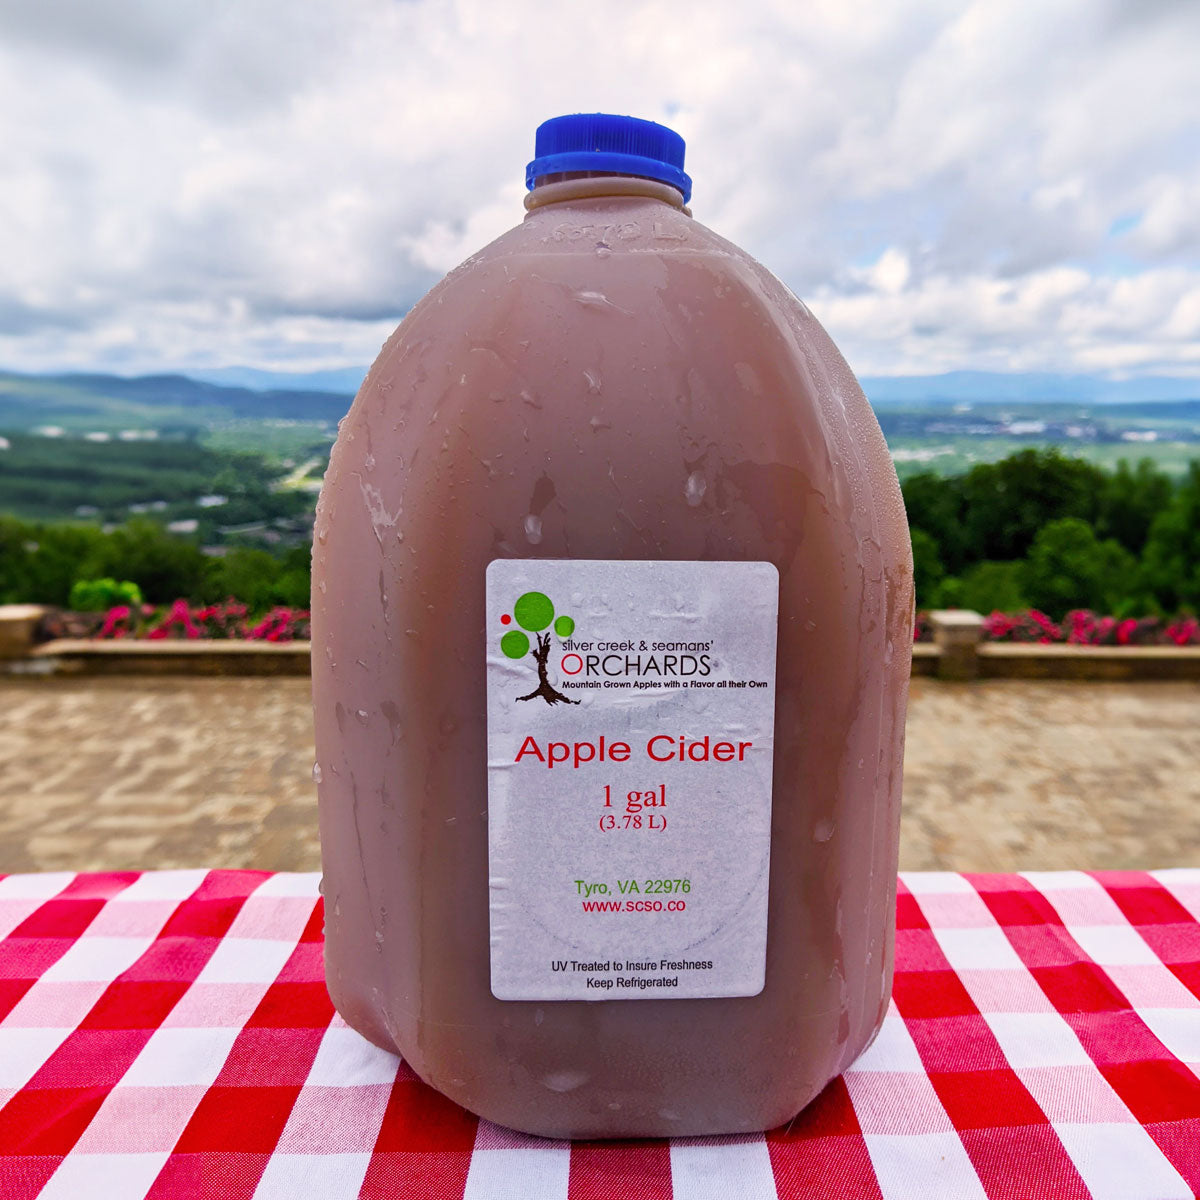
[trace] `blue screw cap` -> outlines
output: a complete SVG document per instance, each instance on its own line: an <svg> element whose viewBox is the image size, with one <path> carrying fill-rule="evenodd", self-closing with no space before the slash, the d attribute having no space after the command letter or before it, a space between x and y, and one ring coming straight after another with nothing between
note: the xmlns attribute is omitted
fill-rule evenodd
<svg viewBox="0 0 1200 1200"><path fill-rule="evenodd" d="M691 178L683 171L685 140L671 129L653 122L633 117L597 113L565 115L547 120L537 128L535 140L535 157L526 168L526 186L532 190L538 179L551 174L588 171L607 172L651 178L671 185L681 191L685 203L691 198Z"/></svg>

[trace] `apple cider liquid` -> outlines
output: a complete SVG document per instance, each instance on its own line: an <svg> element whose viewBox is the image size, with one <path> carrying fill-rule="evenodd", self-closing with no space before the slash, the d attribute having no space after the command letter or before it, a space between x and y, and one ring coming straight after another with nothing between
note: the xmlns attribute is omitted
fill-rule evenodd
<svg viewBox="0 0 1200 1200"><path fill-rule="evenodd" d="M416 305L381 351L342 426L318 508L314 543L313 672L329 991L344 1020L454 1101L499 1124L554 1137L678 1136L763 1130L790 1119L871 1042L890 997L904 720L912 640L913 586L909 536L897 480L881 432L851 371L813 315L755 260L690 217L682 138L650 121L576 114L540 126L523 221L450 274Z"/></svg>

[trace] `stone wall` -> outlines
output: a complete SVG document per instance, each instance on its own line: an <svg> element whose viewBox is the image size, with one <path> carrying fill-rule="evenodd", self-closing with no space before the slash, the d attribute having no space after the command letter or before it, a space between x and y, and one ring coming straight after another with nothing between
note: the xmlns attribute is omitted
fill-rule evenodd
<svg viewBox="0 0 1200 1200"><path fill-rule="evenodd" d="M276 644L244 641L159 641L62 639L35 645L35 631L44 610L37 606L0 606L0 671L20 674L148 675L215 676L307 675L310 670L310 647L306 642ZM934 642L914 645L912 674L963 683L980 678L1055 679L1103 681L1140 680L1200 680L1200 647L1140 646L1115 647L983 642L983 616L967 610L943 610L929 613Z"/></svg>

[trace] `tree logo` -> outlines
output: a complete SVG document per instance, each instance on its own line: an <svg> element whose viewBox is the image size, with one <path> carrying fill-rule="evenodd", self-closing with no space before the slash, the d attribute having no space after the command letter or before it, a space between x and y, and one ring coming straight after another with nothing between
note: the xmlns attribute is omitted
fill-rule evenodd
<svg viewBox="0 0 1200 1200"><path fill-rule="evenodd" d="M507 630L502 636L500 642L501 651L509 658L519 660L530 654L537 664L538 688L526 695L516 697L517 701L526 701L540 697L550 706L561 703L580 704L553 687L548 678L547 665L551 643L550 627L559 638L569 638L576 628L573 619L565 615L555 616L554 605L544 593L532 591L521 595L513 606L512 614L503 614L500 619L502 624L509 625L514 620L520 628ZM535 635L536 646L531 649L530 633Z"/></svg>

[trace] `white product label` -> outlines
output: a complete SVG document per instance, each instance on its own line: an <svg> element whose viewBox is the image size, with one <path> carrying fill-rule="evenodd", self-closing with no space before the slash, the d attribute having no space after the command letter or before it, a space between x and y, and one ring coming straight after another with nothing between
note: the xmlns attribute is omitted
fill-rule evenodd
<svg viewBox="0 0 1200 1200"><path fill-rule="evenodd" d="M750 996L762 991L765 971L779 574L770 562L506 560L490 562L486 574L491 992L501 1000L600 1000Z"/></svg>

